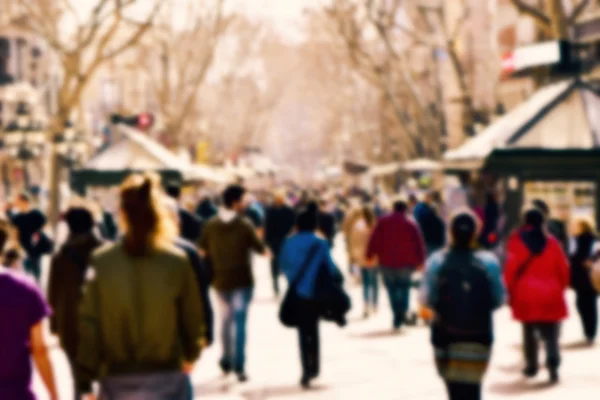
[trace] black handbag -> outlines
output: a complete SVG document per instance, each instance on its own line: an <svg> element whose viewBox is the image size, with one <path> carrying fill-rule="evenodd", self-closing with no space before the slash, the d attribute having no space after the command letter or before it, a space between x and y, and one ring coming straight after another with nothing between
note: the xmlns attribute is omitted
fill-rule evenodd
<svg viewBox="0 0 600 400"><path fill-rule="evenodd" d="M311 247L303 264L296 278L290 283L281 305L279 313L279 319L284 326L292 328L298 326L298 315L300 311L298 305L298 304L302 302L297 293L297 286L304 277L318 249L318 243Z"/></svg>

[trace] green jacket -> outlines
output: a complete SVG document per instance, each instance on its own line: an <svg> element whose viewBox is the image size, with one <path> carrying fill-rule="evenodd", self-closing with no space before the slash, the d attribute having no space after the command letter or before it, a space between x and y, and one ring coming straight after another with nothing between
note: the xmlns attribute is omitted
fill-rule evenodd
<svg viewBox="0 0 600 400"><path fill-rule="evenodd" d="M194 362L202 352L200 342L205 333L202 303L193 270L185 254L174 247L157 250L145 257L134 258L126 254L123 244L119 242L103 248L93 254L86 280L86 285L79 311L79 342L76 377L79 389L85 393L91 390L91 382L105 376L130 375L181 370L183 361Z"/></svg>
<svg viewBox="0 0 600 400"><path fill-rule="evenodd" d="M212 267L213 277L212 284L217 291L226 291L254 286L254 280L251 265L252 252L263 253L266 249L264 244L258 236L250 221L246 218L238 216L231 221L225 222L218 216L210 220L204 229L200 242L200 247L206 252Z"/></svg>

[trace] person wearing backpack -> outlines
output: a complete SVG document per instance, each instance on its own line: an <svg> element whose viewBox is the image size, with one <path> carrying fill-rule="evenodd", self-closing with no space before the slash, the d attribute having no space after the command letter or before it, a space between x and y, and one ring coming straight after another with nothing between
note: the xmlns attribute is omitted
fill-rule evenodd
<svg viewBox="0 0 600 400"><path fill-rule="evenodd" d="M526 367L523 372L526 377L535 377L538 372L538 336L545 342L547 360L546 365L549 371L551 384L559 381L558 371L560 360L559 338L560 324L568 315L565 294L570 282L570 272L567 258L558 239L546 232L545 214L535 207L525 213L523 226L510 237L507 244L507 257L504 274L514 319L523 323L524 343L524 354L526 361Z"/></svg>
<svg viewBox="0 0 600 400"><path fill-rule="evenodd" d="M478 228L477 216L466 211L458 214L452 219L450 228L451 244L446 250L439 251L428 259L422 283L421 300L424 306L432 310L434 314L431 330L431 342L434 348L437 370L446 385L449 400L481 400L481 384L489 362L493 340L493 324L492 313L504 302L505 294L499 262L492 253L485 251L476 251L473 246L477 238Z"/></svg>

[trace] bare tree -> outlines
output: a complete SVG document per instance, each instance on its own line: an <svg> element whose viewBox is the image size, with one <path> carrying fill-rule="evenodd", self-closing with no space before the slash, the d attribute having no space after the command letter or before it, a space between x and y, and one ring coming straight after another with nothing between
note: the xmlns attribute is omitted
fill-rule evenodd
<svg viewBox="0 0 600 400"><path fill-rule="evenodd" d="M512 0L512 4L517 8L519 12L532 18L541 29L552 39L568 39L570 35L570 29L581 15L585 12L586 8L592 3L591 0L573 0L574 5L569 13L565 8L564 0L545 0L545 7L541 6L536 6L525 0Z"/></svg>
<svg viewBox="0 0 600 400"><path fill-rule="evenodd" d="M173 145L182 145L186 138L198 131L198 104L201 88L215 59L219 43L226 35L229 28L236 18L232 15L225 16L223 8L226 0L215 0L201 3L191 1L178 3L178 6L185 6L185 20L178 20L178 26L173 26L174 18L169 14L166 22L156 26L150 40L139 47L142 69L150 78L150 82L158 108L159 116L165 131L173 140Z"/></svg>
<svg viewBox="0 0 600 400"><path fill-rule="evenodd" d="M55 55L62 68L62 77L58 93L57 108L51 119L49 130L51 143L55 142L55 133L63 130L71 115L78 105L91 78L104 63L122 54L136 45L150 29L156 16L165 0L152 0L150 9L144 20L132 20L127 13L135 6L141 6L143 2L134 0L96 0L88 17L83 20L75 4L69 0L54 1L50 0L31 1L27 0L16 0L25 13L14 19L13 23L20 28L38 36L45 40ZM50 175L50 219L54 225L57 220L59 204L59 163L57 149L52 145ZM74 31L65 33L63 22L74 22Z"/></svg>

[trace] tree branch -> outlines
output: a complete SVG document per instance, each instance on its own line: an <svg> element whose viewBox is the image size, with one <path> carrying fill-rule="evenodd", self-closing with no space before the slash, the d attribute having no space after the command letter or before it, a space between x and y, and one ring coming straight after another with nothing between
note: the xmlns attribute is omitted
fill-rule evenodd
<svg viewBox="0 0 600 400"><path fill-rule="evenodd" d="M585 10L588 6L590 4L590 0L581 0L578 4L573 10L569 17L568 16L568 21L569 25L573 25Z"/></svg>
<svg viewBox="0 0 600 400"><path fill-rule="evenodd" d="M526 3L522 0L511 0L512 4L516 7L519 13L530 16L540 25L547 28L551 27L551 21L550 17L543 12L543 11L536 7L530 5Z"/></svg>

